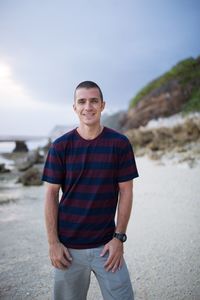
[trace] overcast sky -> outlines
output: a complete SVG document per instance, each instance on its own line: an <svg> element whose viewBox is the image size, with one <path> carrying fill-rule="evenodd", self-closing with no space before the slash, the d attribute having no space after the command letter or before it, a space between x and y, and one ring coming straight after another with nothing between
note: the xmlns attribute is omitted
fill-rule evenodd
<svg viewBox="0 0 200 300"><path fill-rule="evenodd" d="M77 119L72 109L73 95L74 89L81 80L94 80L101 86L106 102L106 111L109 113L128 108L130 100L143 86L172 67L179 61L189 57L197 57L200 53L200 0L194 0L123 0L75 0L71 1L63 0L52 1L48 0L0 0L0 134L16 134L47 135L56 124L68 125L77 123Z"/></svg>

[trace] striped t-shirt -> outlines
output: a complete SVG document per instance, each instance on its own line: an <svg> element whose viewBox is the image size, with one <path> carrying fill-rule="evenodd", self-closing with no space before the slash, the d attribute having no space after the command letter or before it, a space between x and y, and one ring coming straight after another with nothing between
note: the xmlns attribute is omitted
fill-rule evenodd
<svg viewBox="0 0 200 300"><path fill-rule="evenodd" d="M84 249L97 247L106 243L111 240L115 229L115 215L119 192L118 183L128 181L138 176L138 174L132 147L128 139L123 135L111 129L104 127L102 133L93 140L86 140L81 137L75 129L65 134L53 142L49 150L46 161L43 174L43 181L56 184L60 184L62 189L62 197L59 204L58 217L58 235L60 240L66 247L78 249Z"/></svg>

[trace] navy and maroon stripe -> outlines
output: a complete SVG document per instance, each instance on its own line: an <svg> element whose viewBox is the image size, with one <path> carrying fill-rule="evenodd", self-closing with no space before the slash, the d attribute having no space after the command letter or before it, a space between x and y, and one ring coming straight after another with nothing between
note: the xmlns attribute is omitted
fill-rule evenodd
<svg viewBox="0 0 200 300"><path fill-rule="evenodd" d="M104 129L100 135L93 140L83 140L75 129L59 138L52 144L49 150L46 161L43 174L43 181L62 185L63 194L59 205L58 226L59 239L68 247L80 249L94 247L104 244L111 238L115 228L114 220L118 198L118 183L130 180L138 176L138 173L132 148L127 138L113 130L104 127Z"/></svg>

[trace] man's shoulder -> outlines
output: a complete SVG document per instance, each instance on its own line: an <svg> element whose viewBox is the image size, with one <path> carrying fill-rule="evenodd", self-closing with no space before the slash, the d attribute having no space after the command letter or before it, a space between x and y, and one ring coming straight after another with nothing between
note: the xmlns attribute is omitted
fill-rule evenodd
<svg viewBox="0 0 200 300"><path fill-rule="evenodd" d="M127 142L129 141L127 137L127 136L120 132L114 129L107 127L105 127L105 132L107 136L107 137L112 138L115 140L116 140L120 142L121 141Z"/></svg>
<svg viewBox="0 0 200 300"><path fill-rule="evenodd" d="M54 147L65 146L68 142L74 138L75 133L75 129L72 130L66 133L55 139L52 143L52 144Z"/></svg>

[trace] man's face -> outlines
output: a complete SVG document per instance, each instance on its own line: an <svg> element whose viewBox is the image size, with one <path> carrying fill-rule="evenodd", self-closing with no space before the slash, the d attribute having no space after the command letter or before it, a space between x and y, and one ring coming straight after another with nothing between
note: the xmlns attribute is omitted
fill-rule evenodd
<svg viewBox="0 0 200 300"><path fill-rule="evenodd" d="M73 107L79 118L80 122L80 124L90 125L90 126L98 124L100 121L101 113L103 110L105 106L105 102L102 101L100 97L99 90L96 88L80 88L76 90L75 95L74 103Z"/></svg>

